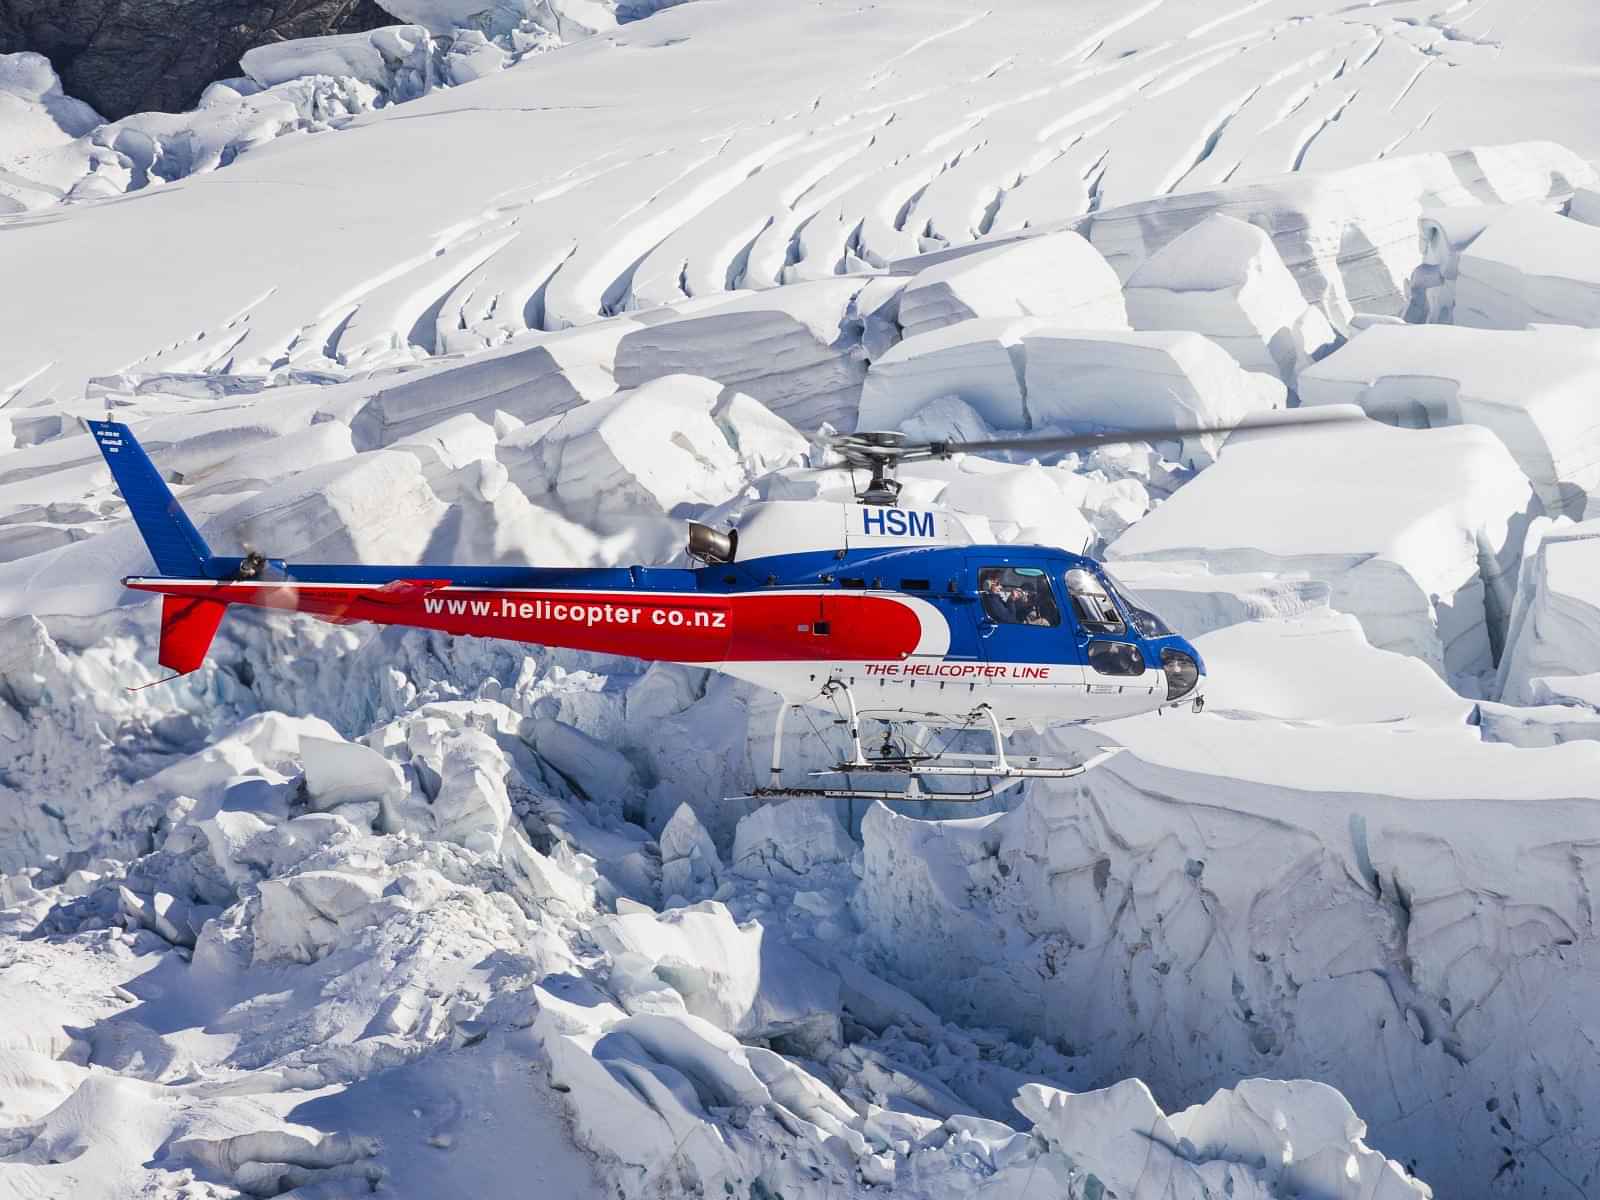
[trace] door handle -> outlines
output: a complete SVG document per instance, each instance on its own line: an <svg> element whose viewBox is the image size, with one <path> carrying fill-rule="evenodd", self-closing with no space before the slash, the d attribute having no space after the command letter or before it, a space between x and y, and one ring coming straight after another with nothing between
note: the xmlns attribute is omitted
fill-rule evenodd
<svg viewBox="0 0 1600 1200"><path fill-rule="evenodd" d="M978 628L980 637L987 638L991 636L998 627L998 624L992 620L986 618L979 621Z"/></svg>

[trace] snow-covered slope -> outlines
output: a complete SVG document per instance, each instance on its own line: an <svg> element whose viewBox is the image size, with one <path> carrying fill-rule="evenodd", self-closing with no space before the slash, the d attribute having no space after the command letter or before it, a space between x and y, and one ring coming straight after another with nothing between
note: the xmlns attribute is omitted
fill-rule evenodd
<svg viewBox="0 0 1600 1200"><path fill-rule="evenodd" d="M195 113L100 123L31 59L0 61L0 192L24 209L0 222L0 1197L476 1195L1282 1198L1553 1197L1588 1192L1595 1153L1593 846L1600 842L1600 667L1593 525L1543 515L1595 512L1588 331L1390 327L1384 320L1445 314L1444 281L1520 279L1527 311L1584 318L1583 262L1561 260L1591 205L1600 42L1579 0L1349 3L890 2L496 5L395 0L396 29L261 49ZM1092 775L972 810L765 804L748 796L769 753L776 698L701 670L272 613L230 615L202 670L151 689L158 609L117 582L149 561L79 416L110 409L132 424L215 548L337 560L605 564L669 560L688 516L737 523L752 499L848 498L854 482L806 442L821 422L938 436L1234 417L1294 401L1364 406L1341 427L1138 445L1037 462L960 458L905 470L906 502L965 509L999 541L1107 550L1120 583L1196 642L1209 667L1208 708L1016 739L1052 750L1124 749ZM789 725L787 760L820 761L813 731Z"/></svg>
<svg viewBox="0 0 1600 1200"><path fill-rule="evenodd" d="M758 288L1070 220L1091 210L1300 170L1541 137L1594 156L1593 79L1580 71L1595 37L1570 3L1519 16L1512 0L1476 0L1445 17L1421 0L1378 6L1299 0L1241 7L1227 0L1174 5L1016 0L987 10L950 0L872 6L715 1L683 5L469 83L338 122L338 129L255 144L226 167L121 203L49 209L9 222L7 266L27 287L6 291L0 321L13 334L0 349L0 395L69 398L97 375L191 369L264 370L283 363L360 366L432 352L449 333L487 345L530 327L546 329L741 285ZM1437 169L1391 171L1382 220L1409 223L1398 206L1458 180L1441 158ZM350 332L375 313L392 342L381 354Z"/></svg>

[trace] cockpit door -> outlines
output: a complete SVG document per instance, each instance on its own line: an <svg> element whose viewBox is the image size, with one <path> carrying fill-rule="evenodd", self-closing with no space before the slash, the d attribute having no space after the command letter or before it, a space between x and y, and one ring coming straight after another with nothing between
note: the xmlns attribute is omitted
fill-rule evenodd
<svg viewBox="0 0 1600 1200"><path fill-rule="evenodd" d="M1082 685L1084 672L1071 623L1064 618L1061 565L1028 556L974 555L968 558L968 585L977 591L974 611L980 660L989 665L983 682L1006 698L1018 717L1033 719L1054 715L1059 696L1056 688L1040 689L1039 685Z"/></svg>

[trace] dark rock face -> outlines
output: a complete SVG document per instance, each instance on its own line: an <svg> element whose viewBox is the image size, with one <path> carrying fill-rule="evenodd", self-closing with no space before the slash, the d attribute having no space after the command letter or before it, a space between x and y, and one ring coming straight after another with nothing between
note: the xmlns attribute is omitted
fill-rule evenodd
<svg viewBox="0 0 1600 1200"><path fill-rule="evenodd" d="M82 99L110 119L146 110L180 111L193 107L208 82L240 74L238 57L249 48L268 42L371 29L397 22L372 0L0 0L0 53L31 50L49 57L69 94Z"/></svg>

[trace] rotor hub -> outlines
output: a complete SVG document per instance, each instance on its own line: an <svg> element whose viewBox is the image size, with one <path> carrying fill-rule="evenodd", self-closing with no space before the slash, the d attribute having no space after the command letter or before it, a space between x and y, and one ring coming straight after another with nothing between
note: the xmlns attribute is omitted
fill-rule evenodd
<svg viewBox="0 0 1600 1200"><path fill-rule="evenodd" d="M872 476L864 489L856 497L861 504L893 507L897 502L902 485L893 476L894 467L913 448L906 435L895 431L860 431L855 433L836 435L828 440L827 446L842 457L849 467L869 470Z"/></svg>

